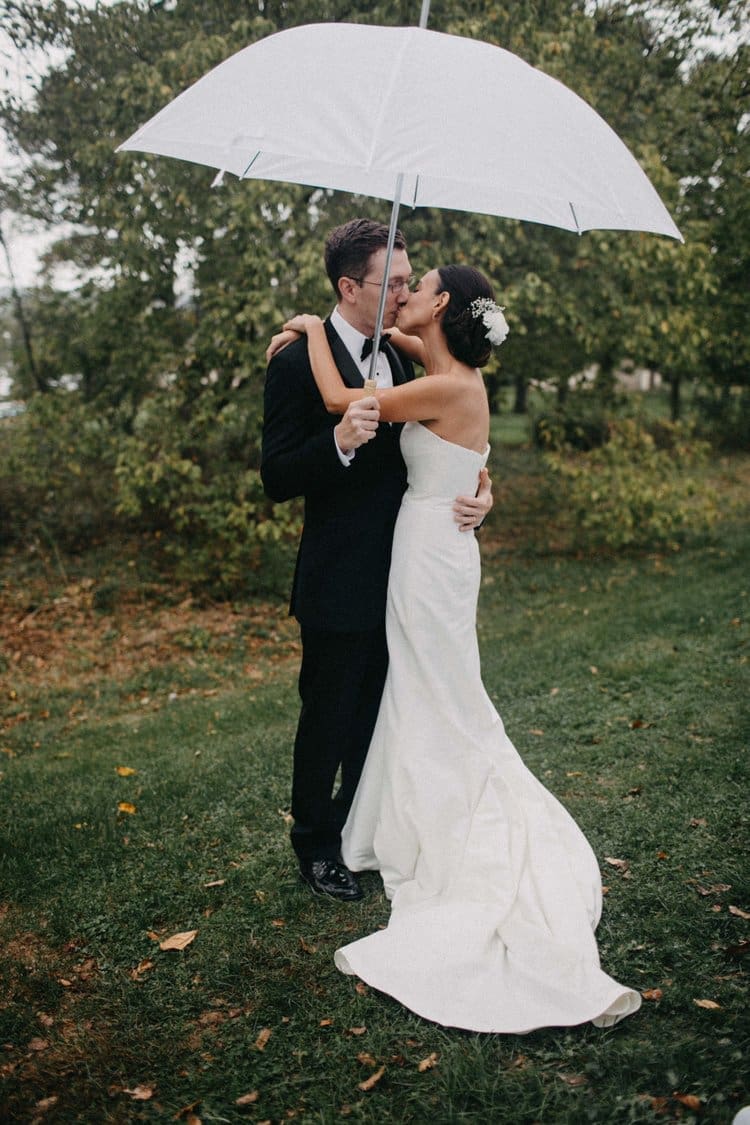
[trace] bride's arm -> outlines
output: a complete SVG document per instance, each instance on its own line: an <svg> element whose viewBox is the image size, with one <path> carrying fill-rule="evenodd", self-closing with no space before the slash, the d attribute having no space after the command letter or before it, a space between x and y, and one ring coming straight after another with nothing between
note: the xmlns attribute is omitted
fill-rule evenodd
<svg viewBox="0 0 750 1125"><path fill-rule="evenodd" d="M408 335L402 332L397 328L388 329L387 335L391 343L407 356L407 357L423 366L425 365L425 354L423 342L418 337Z"/></svg>
<svg viewBox="0 0 750 1125"><path fill-rule="evenodd" d="M432 420L441 417L454 402L458 402L463 392L460 382L447 375L434 375L409 382L393 388L379 388L374 393L380 407L380 416L383 421L395 422ZM313 374L328 413L343 414L351 403L362 400L362 390L349 388L345 385L335 364L322 321L318 316L303 314L286 323L283 329L306 332L308 339L308 350Z"/></svg>

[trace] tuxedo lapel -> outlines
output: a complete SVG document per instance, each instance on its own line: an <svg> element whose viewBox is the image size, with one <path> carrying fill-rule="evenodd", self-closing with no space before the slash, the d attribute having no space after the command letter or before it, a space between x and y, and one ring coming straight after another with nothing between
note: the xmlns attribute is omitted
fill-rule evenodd
<svg viewBox="0 0 750 1125"><path fill-rule="evenodd" d="M352 388L361 388L365 385L363 378L357 366L340 337L328 320L325 320L325 328L335 363L346 385Z"/></svg>
<svg viewBox="0 0 750 1125"><path fill-rule="evenodd" d="M407 382L407 377L399 353L387 340L382 346L383 351L389 360L394 386Z"/></svg>

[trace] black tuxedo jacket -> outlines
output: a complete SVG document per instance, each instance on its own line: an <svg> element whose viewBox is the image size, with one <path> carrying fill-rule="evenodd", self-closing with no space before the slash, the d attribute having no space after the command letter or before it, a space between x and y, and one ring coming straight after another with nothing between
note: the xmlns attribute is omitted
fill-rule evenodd
<svg viewBox="0 0 750 1125"><path fill-rule="evenodd" d="M383 623L394 524L406 484L406 474L399 447L400 425L381 423L374 439L357 449L352 465L345 467L338 458L332 430L341 418L327 413L313 378L304 337L284 349L270 361L265 385L261 475L267 495L277 502L304 495L305 516L292 591L290 611L305 627L345 631L376 628ZM364 381L338 334L326 320L326 332L339 370L348 387L361 387ZM414 378L411 362L386 343L395 385Z"/></svg>

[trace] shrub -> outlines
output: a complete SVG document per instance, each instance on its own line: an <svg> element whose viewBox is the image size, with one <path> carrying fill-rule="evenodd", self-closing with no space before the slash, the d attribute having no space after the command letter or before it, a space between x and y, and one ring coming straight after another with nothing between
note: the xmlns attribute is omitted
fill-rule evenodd
<svg viewBox="0 0 750 1125"><path fill-rule="evenodd" d="M265 497L257 468L260 421L254 402L204 393L188 401L187 392L175 386L144 399L134 420L133 433L123 438L115 472L118 486L118 511L152 533L169 561L176 579L221 597L289 586L286 543L299 528L298 510L293 504L274 508Z"/></svg>
<svg viewBox="0 0 750 1125"><path fill-rule="evenodd" d="M628 407L624 400L602 395L594 390L585 388L570 392L565 401L535 416L532 420L532 434L535 445L539 448L547 450L561 450L566 448L588 451L603 445L610 437L610 424L613 418L627 413Z"/></svg>
<svg viewBox="0 0 750 1125"><path fill-rule="evenodd" d="M643 548L674 547L688 534L709 530L718 517L717 497L692 472L706 457L708 446L696 440L690 430L678 424L659 422L659 444L643 424L632 418L610 423L607 443L586 453L552 450L545 455L545 463L562 486L563 501L575 515L578 545L584 548Z"/></svg>
<svg viewBox="0 0 750 1125"><path fill-rule="evenodd" d="M110 421L94 404L84 402L76 392L61 390L33 396L22 414L0 421L0 544L37 537L65 550L77 550L97 539L116 523L114 473L117 448Z"/></svg>
<svg viewBox="0 0 750 1125"><path fill-rule="evenodd" d="M699 416L698 427L701 434L717 448L729 451L740 450L750 450L750 387L727 387L710 389L704 386L696 397L695 404Z"/></svg>

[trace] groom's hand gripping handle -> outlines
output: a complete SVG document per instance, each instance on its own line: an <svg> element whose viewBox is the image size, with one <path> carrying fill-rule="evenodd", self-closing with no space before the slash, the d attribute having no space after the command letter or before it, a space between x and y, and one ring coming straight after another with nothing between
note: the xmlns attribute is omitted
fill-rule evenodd
<svg viewBox="0 0 750 1125"><path fill-rule="evenodd" d="M345 454L349 453L370 441L375 437L377 431L380 409L377 398L373 395L368 395L360 400L350 403L341 420L335 428L334 432L339 449Z"/></svg>

